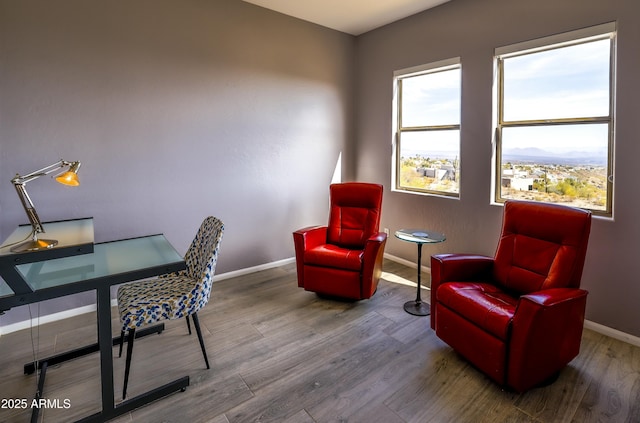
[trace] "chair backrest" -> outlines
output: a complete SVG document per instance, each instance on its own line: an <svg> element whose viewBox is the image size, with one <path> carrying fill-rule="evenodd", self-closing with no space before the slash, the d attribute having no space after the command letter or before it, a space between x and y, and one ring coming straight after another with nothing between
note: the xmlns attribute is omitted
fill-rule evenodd
<svg viewBox="0 0 640 423"><path fill-rule="evenodd" d="M196 311L203 307L208 301L211 293L212 281L215 271L220 246L224 230L224 225L222 221L215 217L209 216L202 223L184 258L187 266L186 275L197 282L191 291L190 300L198 303L194 310Z"/></svg>
<svg viewBox="0 0 640 423"><path fill-rule="evenodd" d="M348 182L350 183L331 184L330 189L331 204L327 235L327 242L345 248L362 249L367 239L378 232L380 223L383 189L382 185L356 182Z"/></svg>
<svg viewBox="0 0 640 423"><path fill-rule="evenodd" d="M517 294L524 294L545 289L563 287L579 287L585 259L591 223L591 212L584 210L560 205L534 202L508 200L504 206L502 233L497 248L494 266L494 279L506 289Z"/></svg>

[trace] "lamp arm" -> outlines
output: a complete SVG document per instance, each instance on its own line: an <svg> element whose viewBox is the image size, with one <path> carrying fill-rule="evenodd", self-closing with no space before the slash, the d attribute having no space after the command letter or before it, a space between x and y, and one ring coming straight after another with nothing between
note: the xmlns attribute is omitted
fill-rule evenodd
<svg viewBox="0 0 640 423"><path fill-rule="evenodd" d="M50 165L41 169L30 173L23 176L18 174L14 177L11 181L14 185L21 184L23 185L42 176L44 176L62 168L71 165L72 163L61 159L61 160L56 163Z"/></svg>

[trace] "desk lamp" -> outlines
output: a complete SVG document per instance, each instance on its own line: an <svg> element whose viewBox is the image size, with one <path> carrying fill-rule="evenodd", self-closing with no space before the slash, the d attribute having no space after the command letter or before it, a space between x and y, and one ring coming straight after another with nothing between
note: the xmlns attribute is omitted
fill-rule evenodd
<svg viewBox="0 0 640 423"><path fill-rule="evenodd" d="M81 164L79 161L71 162L60 160L60 161L41 169L23 176L17 174L11 181L15 188L31 224L32 230L30 235L31 239L21 243L11 248L12 252L34 251L51 248L58 244L58 240L38 239L38 234L46 232L45 231L35 209L34 205L26 191L25 185L31 181L58 170L68 167L68 170L62 172L55 177L56 181L62 184L70 186L78 186L79 182L77 174Z"/></svg>

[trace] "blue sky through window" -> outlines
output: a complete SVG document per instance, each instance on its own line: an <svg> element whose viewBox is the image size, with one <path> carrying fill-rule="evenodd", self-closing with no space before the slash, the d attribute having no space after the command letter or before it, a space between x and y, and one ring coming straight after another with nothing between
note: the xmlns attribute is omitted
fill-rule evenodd
<svg viewBox="0 0 640 423"><path fill-rule="evenodd" d="M460 84L461 72L460 68L424 74L403 79L402 106L402 127L453 125L460 124Z"/></svg>
<svg viewBox="0 0 640 423"><path fill-rule="evenodd" d="M610 76L610 39L606 39L548 50L504 59L504 93L503 106L505 122L522 121L535 121L572 118L601 117L609 115L610 102L609 98ZM606 160L608 145L608 126L604 124L582 124L582 125L504 128L503 133L503 153L513 149L521 151L539 149L550 155L600 156L602 161Z"/></svg>
<svg viewBox="0 0 640 423"><path fill-rule="evenodd" d="M605 116L609 114L610 40L607 39L504 59L504 121L510 121L569 118L595 116Z"/></svg>

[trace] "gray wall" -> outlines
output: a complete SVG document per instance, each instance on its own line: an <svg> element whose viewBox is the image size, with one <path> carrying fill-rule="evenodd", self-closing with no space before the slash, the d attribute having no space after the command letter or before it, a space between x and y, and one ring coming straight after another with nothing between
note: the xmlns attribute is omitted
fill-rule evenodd
<svg viewBox="0 0 640 423"><path fill-rule="evenodd" d="M587 319L640 337L640 233L638 175L640 152L637 100L640 96L638 77L640 73L640 2L633 0L454 0L441 6L360 36L357 40L357 158L356 174L359 179L376 181L385 185L386 193L381 224L393 230L403 227L425 227L445 232L448 238L445 243L429 247L427 253L462 252L494 254L500 228L502 208L491 204L491 165L493 52L496 47L612 21L618 21L618 41L615 167L614 220L594 219L582 287L590 291L587 307ZM461 181L461 197L457 200L390 192L392 79L393 71L458 56L462 59ZM391 238L387 244L386 252L415 261L415 246Z"/></svg>
<svg viewBox="0 0 640 423"><path fill-rule="evenodd" d="M341 154L344 179L350 179L348 163L353 160L353 78L355 38L237 0L75 0L0 0L0 239L5 239L26 217L10 181L16 172L25 174L61 159L82 160L81 186L73 190L43 178L27 185L42 221L94 216L96 241L102 241L163 232L181 253L185 251L202 219L210 214L220 217L227 225L217 271L221 273L293 257L291 231L303 226L327 221L328 185ZM92 303L93 293L41 304L40 315ZM29 318L25 307L12 310L0 318L0 326Z"/></svg>

